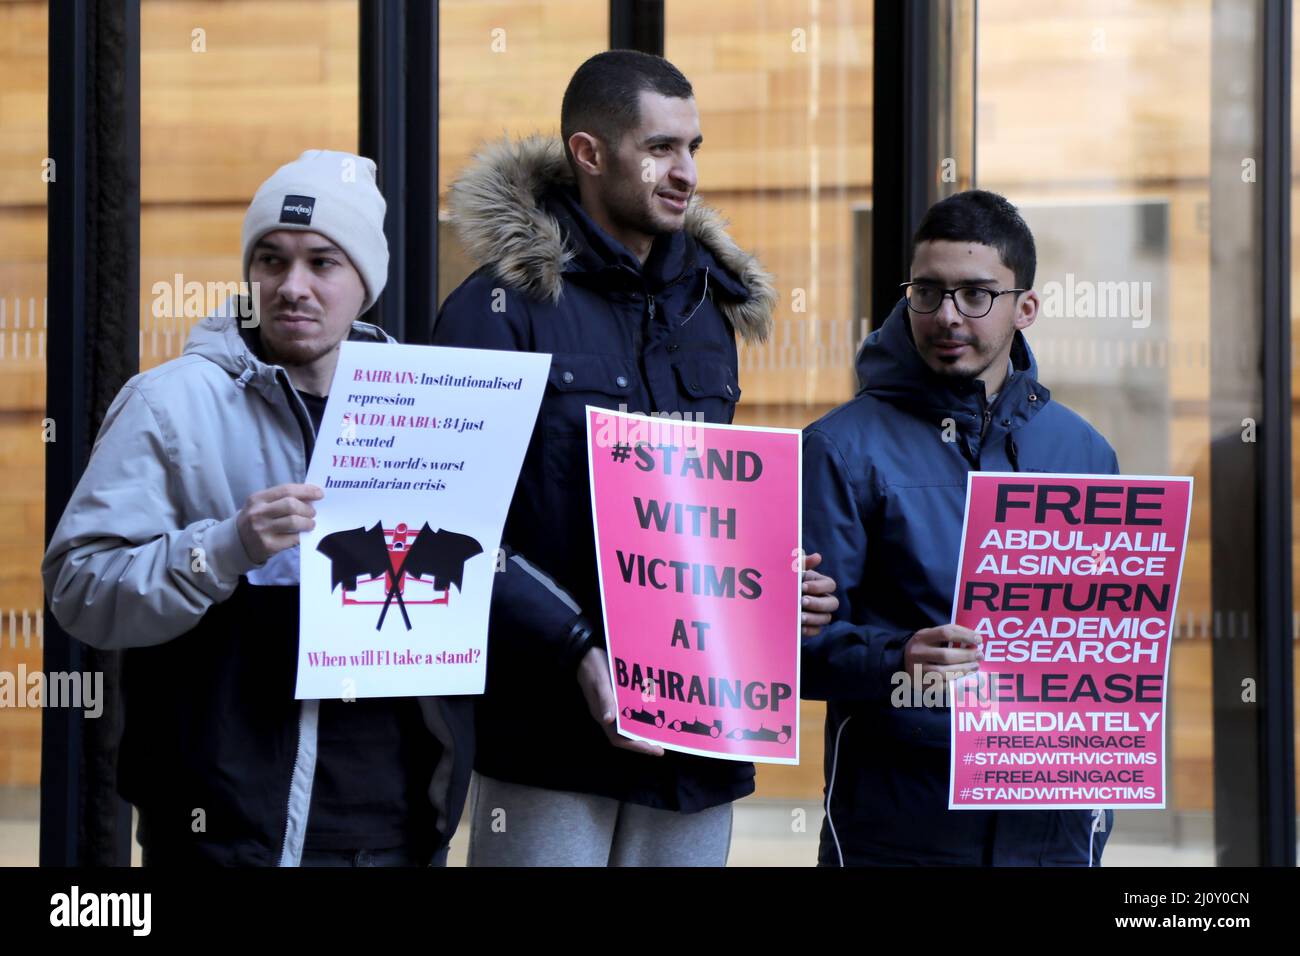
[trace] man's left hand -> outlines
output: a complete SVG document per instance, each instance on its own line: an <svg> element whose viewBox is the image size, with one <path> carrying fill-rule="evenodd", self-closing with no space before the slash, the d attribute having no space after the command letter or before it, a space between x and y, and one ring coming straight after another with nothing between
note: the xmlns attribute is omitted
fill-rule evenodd
<svg viewBox="0 0 1300 956"><path fill-rule="evenodd" d="M834 612L838 609L839 601L834 595L836 584L833 578L815 571L822 561L822 557L818 552L805 557L801 586L801 613L802 635L806 637L816 636L822 628L830 623Z"/></svg>

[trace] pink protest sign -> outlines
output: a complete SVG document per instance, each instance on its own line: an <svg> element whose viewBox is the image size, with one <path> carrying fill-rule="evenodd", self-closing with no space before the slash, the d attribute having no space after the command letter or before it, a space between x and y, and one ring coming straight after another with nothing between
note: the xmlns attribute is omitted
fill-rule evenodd
<svg viewBox="0 0 1300 956"><path fill-rule="evenodd" d="M978 672L960 680L953 691L949 809L1032 808L1164 808L1166 797L1165 709L1171 639L1191 508L1192 480L1186 477L971 473L952 620L981 634L985 653Z"/></svg>
<svg viewBox="0 0 1300 956"><path fill-rule="evenodd" d="M800 583L798 551L801 534L801 447L799 431L709 424L612 412L588 407L588 445L596 545L611 675L616 696L618 732L681 752L748 761L797 764L799 723Z"/></svg>

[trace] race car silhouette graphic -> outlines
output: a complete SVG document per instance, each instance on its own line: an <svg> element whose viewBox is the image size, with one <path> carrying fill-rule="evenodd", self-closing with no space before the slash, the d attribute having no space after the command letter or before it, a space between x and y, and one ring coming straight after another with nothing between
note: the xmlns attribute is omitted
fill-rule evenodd
<svg viewBox="0 0 1300 956"><path fill-rule="evenodd" d="M622 716L626 719L652 725L657 728L662 728L665 723L665 712L661 709L656 713L652 713L647 710L635 710L630 707L624 707L621 712Z"/></svg>
<svg viewBox="0 0 1300 956"><path fill-rule="evenodd" d="M692 734L717 738L721 736L722 730L722 720L716 720L710 724L697 720L690 723L685 723L679 719L675 719L669 725L669 729L679 733Z"/></svg>
<svg viewBox="0 0 1300 956"><path fill-rule="evenodd" d="M757 731L752 731L745 728L737 728L727 735L730 739L750 741L774 742L784 744L789 741L793 729L791 725L784 725L780 731L769 730L761 725Z"/></svg>

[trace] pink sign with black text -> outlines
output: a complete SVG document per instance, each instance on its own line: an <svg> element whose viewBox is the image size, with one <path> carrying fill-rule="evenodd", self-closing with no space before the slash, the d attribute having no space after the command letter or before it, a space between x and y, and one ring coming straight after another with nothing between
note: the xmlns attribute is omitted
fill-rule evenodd
<svg viewBox="0 0 1300 956"><path fill-rule="evenodd" d="M801 444L798 430L719 425L620 413L588 407L588 446L595 534L610 669L617 700L617 727L621 734L682 752L747 761L798 763L800 618Z"/></svg>
<svg viewBox="0 0 1300 956"><path fill-rule="evenodd" d="M1164 808L1166 799L1166 708L1171 641L1191 508L1192 480L1186 477L971 473L952 621L982 635L984 654L978 672L958 680L952 691L950 809L1033 808Z"/></svg>

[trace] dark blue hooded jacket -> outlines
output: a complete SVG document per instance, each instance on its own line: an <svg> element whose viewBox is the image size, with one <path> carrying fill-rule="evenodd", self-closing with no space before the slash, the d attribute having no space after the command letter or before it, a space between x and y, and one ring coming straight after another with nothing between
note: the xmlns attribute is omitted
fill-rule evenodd
<svg viewBox="0 0 1300 956"><path fill-rule="evenodd" d="M697 202L691 205L683 231L658 236L644 265L589 218L580 203L559 141L534 138L489 147L451 189L453 222L469 255L482 265L446 299L433 334L432 344L551 353L553 364L506 524L504 539L571 593L594 626L602 621L587 462L585 405L647 413L687 413L709 423L730 423L739 397L736 334L759 342L768 334L775 294L768 275L728 237L716 215ZM495 654L492 646L528 642L502 629L518 629L493 603L486 694L478 700L476 770L486 776L526 785L600 795L662 809L692 812L734 800L753 791L753 764L675 753L652 757L614 748L590 715L572 671L557 673L544 640L537 640L537 660Z"/></svg>
<svg viewBox="0 0 1300 956"><path fill-rule="evenodd" d="M892 675L902 671L903 645L917 630L951 622L968 472L972 470L1117 474L1117 456L1106 440L1081 417L1050 398L1025 339L1017 331L1011 354L1013 371L990 407L981 381L944 379L930 370L916 349L902 300L881 328L868 337L858 356L859 394L804 430L804 548L824 555L821 570L837 580L840 605L832 625L802 643L802 697L827 701L825 772L828 815L821 832L821 864L1088 865L1094 817L1090 811L948 811L947 804L950 741L949 710L940 707L891 707ZM1113 815L1107 810L1103 830L1093 837L1092 858L1098 861Z"/></svg>

